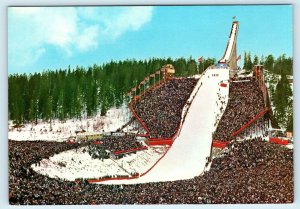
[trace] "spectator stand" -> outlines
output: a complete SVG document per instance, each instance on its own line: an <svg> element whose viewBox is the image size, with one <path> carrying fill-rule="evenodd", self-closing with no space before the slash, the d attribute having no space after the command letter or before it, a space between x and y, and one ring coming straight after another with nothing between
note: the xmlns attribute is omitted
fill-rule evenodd
<svg viewBox="0 0 300 209"><path fill-rule="evenodd" d="M133 105L139 100L143 98L146 94L160 87L168 80L173 78L173 74L175 73L175 69L174 68L171 64L168 64L164 66L159 70L145 78L138 86L131 89L131 90L132 91L127 94L131 96L131 95L136 89L137 88L141 89L141 85L143 85L151 78L156 76L157 75L163 74L163 79L160 79L153 84L153 85L149 87L145 90L145 85L144 87L144 91L141 91L139 95L134 95L128 105L130 111L139 122L142 126L145 129L146 133L143 133L139 136L143 136L145 137L149 136L149 134L150 132L148 128L138 115L137 115L133 109Z"/></svg>
<svg viewBox="0 0 300 209"><path fill-rule="evenodd" d="M257 87L259 88L261 93L262 93L264 108L256 115L250 120L243 125L235 131L230 134L231 137L227 141L223 139L221 140L214 139L212 143L213 148L214 147L221 148L225 148L230 141L240 134L244 134L244 135L250 132L251 133L256 132L256 126L252 127L250 126L253 124L261 118L264 117L264 121L262 122L264 126L260 128L265 130L267 125L268 128L270 123L265 121L269 121L270 117L271 115L272 117L272 111L270 105L267 88L264 81L263 70L262 66L260 65L255 65L253 68L253 77L254 78L249 77L237 78L233 78L231 82L253 82L253 78L254 79L255 84L259 86ZM276 142L281 143L287 143L285 142L280 142L277 140L275 140ZM252 131L250 131L246 129L250 129ZM227 107L225 110L226 111Z"/></svg>
<svg viewBox="0 0 300 209"><path fill-rule="evenodd" d="M264 109L254 117L254 118L244 125L239 129L230 135L233 137L234 137L241 133L242 132L248 127L255 122L260 118L262 117L268 112L269 108L267 107Z"/></svg>
<svg viewBox="0 0 300 209"><path fill-rule="evenodd" d="M208 69L206 69L201 75L196 85L193 90L184 106L182 111L180 123L177 129L173 135L169 138L148 138L148 144L152 146L157 145L167 145L171 146L175 140L179 135L183 124L185 120L186 116L192 102L200 88L202 84L201 79L201 77L205 74ZM174 79L176 79L175 77Z"/></svg>
<svg viewBox="0 0 300 209"><path fill-rule="evenodd" d="M133 97L133 98L129 104L129 108L131 112L139 122L142 126L145 129L146 133L139 134L139 136L148 137L150 136L150 131L149 129L144 122L136 113L133 108L133 106L138 100L143 99L144 96L150 92L161 87L162 86L169 80L173 79L175 71L174 67L170 64L168 64L164 66L157 72L154 74L158 74L162 73L163 77L163 79L158 81L158 82L148 88L140 93L140 95ZM174 141L170 138L149 138L148 140L148 144L153 146L156 145L167 145L171 146L173 142ZM145 77L144 81L142 81L139 86L145 83L143 82L149 79L146 79ZM151 75L147 77L147 78L151 77L152 73Z"/></svg>

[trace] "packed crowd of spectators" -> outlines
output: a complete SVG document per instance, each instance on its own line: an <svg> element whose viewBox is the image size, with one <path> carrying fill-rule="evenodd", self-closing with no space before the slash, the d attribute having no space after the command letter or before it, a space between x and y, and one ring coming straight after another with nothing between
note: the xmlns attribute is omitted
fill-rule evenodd
<svg viewBox="0 0 300 209"><path fill-rule="evenodd" d="M139 148L143 146L140 142L138 142L135 135L131 134L125 134L127 135L117 136L105 136L101 139L102 143L102 144L99 145L104 147L111 152L113 152L127 150Z"/></svg>
<svg viewBox="0 0 300 209"><path fill-rule="evenodd" d="M89 146L89 153L92 157L93 158L105 159L109 158L109 153L113 153L119 151L126 151L133 150L144 147L142 143L137 141L136 136L133 134L123 134L119 136L109 135L111 136L103 136L100 141L96 141L96 143L91 143Z"/></svg>
<svg viewBox="0 0 300 209"><path fill-rule="evenodd" d="M150 137L155 138L169 138L175 133L179 126L181 118L182 110L194 88L197 82L197 79L191 78L182 78L176 79L169 80L164 84L158 88L146 93L144 97L137 101L133 106L134 110L141 119L143 121L150 131Z"/></svg>
<svg viewBox="0 0 300 209"><path fill-rule="evenodd" d="M251 78L246 79L251 81L245 81L245 79L237 80L235 82L231 82L229 92L229 98L227 106L223 115L222 116L217 128L213 135L213 139L223 141L227 141L232 140L231 134L236 131L256 116L260 112L263 110L264 106L263 96L261 91L259 88L258 84L255 80Z"/></svg>
<svg viewBox="0 0 300 209"><path fill-rule="evenodd" d="M90 184L86 181L75 181L73 182L50 178L34 172L29 166L33 163L38 163L41 158L48 158L58 152L69 149L73 149L77 145L54 142L31 142L25 141L21 142L13 141L9 141L10 176L9 179L9 202L12 204L65 204L174 204L187 203L191 204L198 203L288 203L293 202L293 149L288 149L284 147L257 139L253 139L240 142L234 141L230 143L228 151L220 156L213 159L210 170L205 172L203 175L187 180L168 182L161 182L131 185L110 185Z"/></svg>
<svg viewBox="0 0 300 209"><path fill-rule="evenodd" d="M251 77L236 77L238 76L234 77L230 80L235 81L248 81L254 79Z"/></svg>
<svg viewBox="0 0 300 209"><path fill-rule="evenodd" d="M268 132L269 125L269 121L267 117L261 117L259 118L249 126L241 132L235 136L238 138L248 137L261 136L266 137L269 135Z"/></svg>

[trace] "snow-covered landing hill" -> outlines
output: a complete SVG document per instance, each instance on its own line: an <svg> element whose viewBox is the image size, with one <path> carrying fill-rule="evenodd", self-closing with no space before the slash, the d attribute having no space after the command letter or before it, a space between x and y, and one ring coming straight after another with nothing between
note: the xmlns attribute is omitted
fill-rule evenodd
<svg viewBox="0 0 300 209"><path fill-rule="evenodd" d="M41 160L39 164L33 164L31 167L37 172L44 175L47 175L52 178L59 178L68 180L73 181L77 178L92 178L96 179L108 176L129 176L134 173L143 173L147 171L165 152L167 148L162 146L157 147L150 147L146 150L140 151L135 154L130 154L120 159L115 160L111 159L106 159L102 160L96 159L92 159L88 153L86 147L83 147L77 150L70 150L57 154L50 158Z"/></svg>

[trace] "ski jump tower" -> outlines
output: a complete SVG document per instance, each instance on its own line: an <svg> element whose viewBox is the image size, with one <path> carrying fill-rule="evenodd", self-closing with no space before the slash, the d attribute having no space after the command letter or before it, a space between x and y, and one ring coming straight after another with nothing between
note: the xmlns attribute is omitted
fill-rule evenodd
<svg viewBox="0 0 300 209"><path fill-rule="evenodd" d="M230 77L233 77L236 72L237 68L237 62L238 60L237 55L237 51L236 47L237 43L237 37L238 33L239 23L238 21L233 21L231 30L224 55L223 56L219 61L218 63L221 64L227 64L230 69Z"/></svg>

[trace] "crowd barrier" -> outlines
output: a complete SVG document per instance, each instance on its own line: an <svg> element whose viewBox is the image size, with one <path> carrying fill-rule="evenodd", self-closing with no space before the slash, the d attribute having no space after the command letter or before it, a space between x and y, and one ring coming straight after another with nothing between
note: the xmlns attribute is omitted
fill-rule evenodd
<svg viewBox="0 0 300 209"><path fill-rule="evenodd" d="M136 134L136 136L143 137L147 137L149 135L147 133L143 133L143 135L141 132L140 134Z"/></svg>
<svg viewBox="0 0 300 209"><path fill-rule="evenodd" d="M86 180L90 183L97 183L106 181L115 180L126 180L135 179L139 177L138 175L134 175L132 176L116 177L108 178L96 179L92 179Z"/></svg>
<svg viewBox="0 0 300 209"><path fill-rule="evenodd" d="M269 138L269 142L270 142L282 145L288 145L288 140L278 138L270 137Z"/></svg>
<svg viewBox="0 0 300 209"><path fill-rule="evenodd" d="M266 113L267 113L268 109L268 107L265 108L252 119L247 123L244 125L239 129L230 135L234 137L235 136L244 130L254 122L261 117Z"/></svg>
<svg viewBox="0 0 300 209"><path fill-rule="evenodd" d="M78 142L72 141L66 141L67 144L76 144Z"/></svg>
<svg viewBox="0 0 300 209"><path fill-rule="evenodd" d="M139 122L143 127L146 131L147 132L146 136L148 136L150 132L148 128L140 118L135 112L130 104L129 108L132 114L136 117Z"/></svg>
<svg viewBox="0 0 300 209"><path fill-rule="evenodd" d="M239 129L230 135L233 137L235 136L244 130L254 122L265 114L268 110L268 108L265 108L252 119L247 123L244 125ZM230 141L224 142L216 140L214 140L213 139L212 146L218 148L223 148L221 149L225 148Z"/></svg>
<svg viewBox="0 0 300 209"><path fill-rule="evenodd" d="M235 136L244 130L258 119L264 115L268 110L268 108L265 108L252 119L247 123L244 125L239 129L230 135L233 137ZM223 148L221 149L225 148L230 141L224 142L216 140L213 140L212 145L214 147L219 148ZM283 142L274 140L271 142L278 143L285 143L287 142Z"/></svg>
<svg viewBox="0 0 300 209"><path fill-rule="evenodd" d="M167 145L171 146L173 144L173 140L171 139L160 139L156 140L148 140L148 145L152 146L161 145Z"/></svg>
<svg viewBox="0 0 300 209"><path fill-rule="evenodd" d="M172 140L172 138L148 138L148 141L153 141L166 140Z"/></svg>
<svg viewBox="0 0 300 209"><path fill-rule="evenodd" d="M93 144L97 145L102 144L104 143L101 141L94 141Z"/></svg>
<svg viewBox="0 0 300 209"><path fill-rule="evenodd" d="M226 147L230 141L223 142L218 140L213 140L212 142L212 146L216 148L221 148L222 149Z"/></svg>

